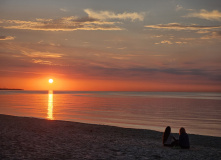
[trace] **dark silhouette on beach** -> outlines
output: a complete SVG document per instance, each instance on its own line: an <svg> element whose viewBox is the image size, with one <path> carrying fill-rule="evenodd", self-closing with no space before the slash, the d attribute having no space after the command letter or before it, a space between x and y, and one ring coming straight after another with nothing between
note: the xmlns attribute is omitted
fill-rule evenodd
<svg viewBox="0 0 221 160"><path fill-rule="evenodd" d="M181 127L179 131L179 144L182 149L189 149L190 147L189 141L189 137L185 130L185 128Z"/></svg>
<svg viewBox="0 0 221 160"><path fill-rule="evenodd" d="M176 139L171 132L171 127L169 126L167 126L164 133L163 134L163 145L168 147L172 147L178 144L178 140L176 140Z"/></svg>

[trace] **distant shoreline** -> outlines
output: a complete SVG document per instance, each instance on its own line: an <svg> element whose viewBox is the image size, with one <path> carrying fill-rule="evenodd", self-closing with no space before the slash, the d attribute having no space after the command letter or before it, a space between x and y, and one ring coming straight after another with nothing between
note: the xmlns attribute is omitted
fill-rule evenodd
<svg viewBox="0 0 221 160"><path fill-rule="evenodd" d="M25 90L23 89L19 89L7 88L0 88L0 90Z"/></svg>

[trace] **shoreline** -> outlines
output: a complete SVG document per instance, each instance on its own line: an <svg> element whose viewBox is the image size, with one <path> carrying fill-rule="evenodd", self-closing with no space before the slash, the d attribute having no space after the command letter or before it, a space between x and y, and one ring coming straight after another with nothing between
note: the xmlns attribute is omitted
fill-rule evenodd
<svg viewBox="0 0 221 160"><path fill-rule="evenodd" d="M12 88L0 88L0 90L5 91L12 90L12 91L16 90L14 91L21 90L25 90L23 89L18 89L14 88L16 89Z"/></svg>
<svg viewBox="0 0 221 160"><path fill-rule="evenodd" d="M221 137L217 137L189 134L191 148L188 150L184 150L177 147L175 148L162 147L162 132L142 129L133 129L102 125L56 120L52 120L24 117L20 117L0 114L0 137L1 141L0 146L0 159L218 159L221 155Z"/></svg>

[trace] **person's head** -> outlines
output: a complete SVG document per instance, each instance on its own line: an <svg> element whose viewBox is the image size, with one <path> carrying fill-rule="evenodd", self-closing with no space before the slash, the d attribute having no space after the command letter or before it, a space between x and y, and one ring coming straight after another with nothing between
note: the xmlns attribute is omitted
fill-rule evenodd
<svg viewBox="0 0 221 160"><path fill-rule="evenodd" d="M181 127L179 131L179 135L184 134L182 133L186 133L185 128Z"/></svg>
<svg viewBox="0 0 221 160"><path fill-rule="evenodd" d="M171 131L171 127L169 126L167 126L165 130L165 133L169 133L169 135Z"/></svg>
<svg viewBox="0 0 221 160"><path fill-rule="evenodd" d="M171 132L171 127L169 126L167 126L163 135L163 145L165 143L169 136Z"/></svg>

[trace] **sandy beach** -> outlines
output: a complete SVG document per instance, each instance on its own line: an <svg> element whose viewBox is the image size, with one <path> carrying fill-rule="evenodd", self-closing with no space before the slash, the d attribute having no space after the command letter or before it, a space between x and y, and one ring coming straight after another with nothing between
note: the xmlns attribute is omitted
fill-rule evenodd
<svg viewBox="0 0 221 160"><path fill-rule="evenodd" d="M73 159L73 160L80 159L113 159L132 160L137 159L141 160L150 159L177 159L184 159L205 160L207 159L216 160L221 157L221 137L215 137L195 135L189 134L191 147L189 150L184 150L177 147L173 148L162 147L162 133L150 130L132 129L123 128L90 124L86 124L75 122L39 119L35 118L20 117L4 115L0 115L0 159L3 160L14 159L18 160L23 159Z"/></svg>

